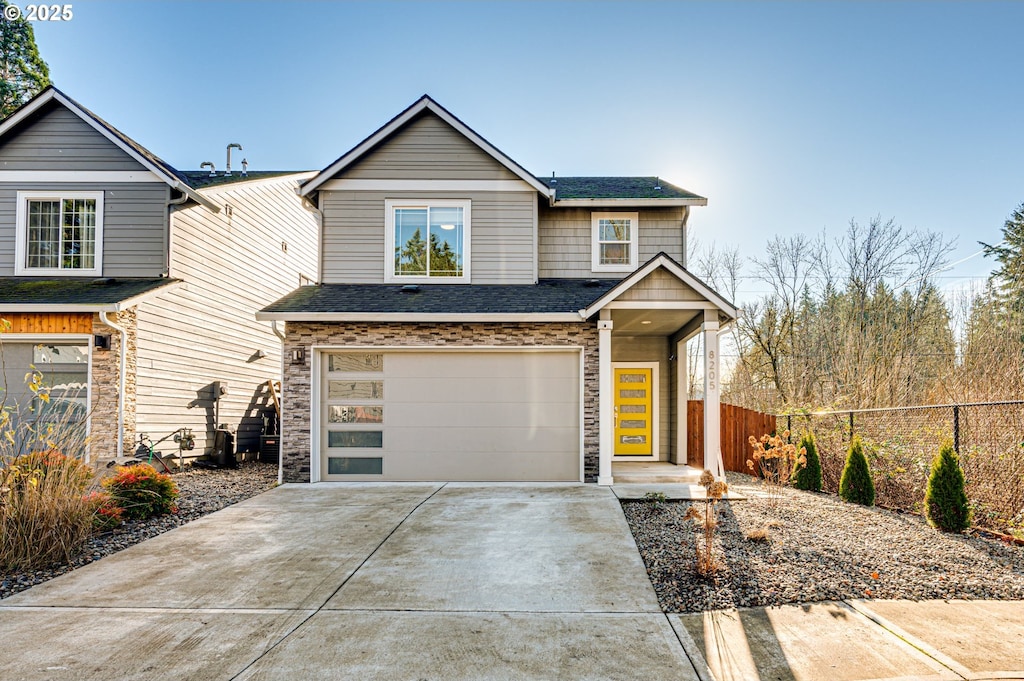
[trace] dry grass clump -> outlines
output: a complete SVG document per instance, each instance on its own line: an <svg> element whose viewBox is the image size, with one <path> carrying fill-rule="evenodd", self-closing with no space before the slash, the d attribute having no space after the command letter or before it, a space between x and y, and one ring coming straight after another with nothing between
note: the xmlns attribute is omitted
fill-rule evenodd
<svg viewBox="0 0 1024 681"><path fill-rule="evenodd" d="M40 568L61 561L68 561L79 551L93 531L96 504L83 493L93 478L92 470L80 461L55 451L44 451L18 456L0 468L0 570Z"/></svg>
<svg viewBox="0 0 1024 681"><path fill-rule="evenodd" d="M728 484L723 481L716 481L713 475L709 470L704 470L699 482L706 489L706 498L698 503L703 504L703 509L699 508L697 503L691 505L683 518L692 521L701 528L703 539L703 547L701 541L695 542L696 560L696 566L698 573L705 576L713 574L721 568L722 562L714 555L713 548L714 537L718 522L716 508L717 504L728 490Z"/></svg>

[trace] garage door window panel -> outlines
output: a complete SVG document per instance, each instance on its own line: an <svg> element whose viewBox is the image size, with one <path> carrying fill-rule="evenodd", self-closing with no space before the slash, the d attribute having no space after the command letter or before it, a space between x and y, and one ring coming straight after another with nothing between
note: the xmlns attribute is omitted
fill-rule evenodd
<svg viewBox="0 0 1024 681"><path fill-rule="evenodd" d="M356 456L355 452L383 449L384 404L383 355L379 353L351 352L334 352L325 354L324 368L327 387L327 398L323 411L327 475L381 475L383 470L383 458L379 456ZM354 455L341 455L344 450L351 450Z"/></svg>

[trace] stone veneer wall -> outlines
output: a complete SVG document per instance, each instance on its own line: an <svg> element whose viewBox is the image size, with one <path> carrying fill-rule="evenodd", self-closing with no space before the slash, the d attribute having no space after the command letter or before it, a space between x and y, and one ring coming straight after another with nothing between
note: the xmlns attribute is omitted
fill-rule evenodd
<svg viewBox="0 0 1024 681"><path fill-rule="evenodd" d="M90 425L90 458L92 462L110 460L116 456L116 444L118 428L118 393L119 389L120 333L102 323L98 314L93 317L93 333L111 336L111 350L93 349L92 382L92 409ZM133 454L135 447L135 423L137 348L137 330L136 307L116 314L107 314L110 320L126 329L127 335L125 422L125 434L124 451L126 455Z"/></svg>
<svg viewBox="0 0 1024 681"><path fill-rule="evenodd" d="M597 482L599 441L598 424L598 331L594 323L470 323L466 324L372 323L304 323L288 322L284 353L285 359L282 405L282 466L284 482L310 482L311 345L402 346L407 347L536 346L582 346L584 350L584 392L583 396L584 462L585 482ZM305 349L305 364L290 364L291 352L300 347Z"/></svg>

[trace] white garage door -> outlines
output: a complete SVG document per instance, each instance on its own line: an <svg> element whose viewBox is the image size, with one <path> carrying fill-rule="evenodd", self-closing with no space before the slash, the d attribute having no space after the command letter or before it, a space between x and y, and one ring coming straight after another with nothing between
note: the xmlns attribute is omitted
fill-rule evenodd
<svg viewBox="0 0 1024 681"><path fill-rule="evenodd" d="M460 351L372 352L329 351L321 354L320 427L321 479L328 480L580 481L580 354L576 351Z"/></svg>

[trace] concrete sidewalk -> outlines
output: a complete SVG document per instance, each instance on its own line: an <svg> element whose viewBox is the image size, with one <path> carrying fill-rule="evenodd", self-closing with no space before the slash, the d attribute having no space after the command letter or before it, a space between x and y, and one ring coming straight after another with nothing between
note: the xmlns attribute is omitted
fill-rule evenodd
<svg viewBox="0 0 1024 681"><path fill-rule="evenodd" d="M811 679L816 680L1024 678L1024 604L1017 602L858 602L666 616L661 611L614 494L592 485L438 484L323 484L280 487L0 602L0 680L267 680L350 679L645 679Z"/></svg>

